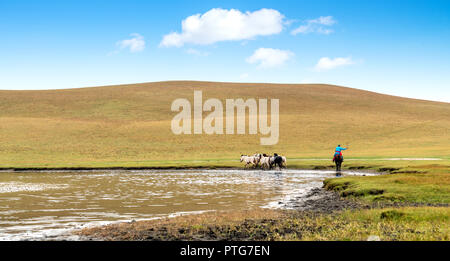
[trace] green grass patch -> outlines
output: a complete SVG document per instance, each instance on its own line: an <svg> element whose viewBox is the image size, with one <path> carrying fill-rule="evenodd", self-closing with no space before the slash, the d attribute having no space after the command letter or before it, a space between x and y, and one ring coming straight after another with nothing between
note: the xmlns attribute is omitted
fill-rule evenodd
<svg viewBox="0 0 450 261"><path fill-rule="evenodd" d="M446 207L437 208L431 207L403 207L405 208L387 209L377 209L367 210L347 211L335 217L329 216L322 216L316 219L316 223L324 224L323 228L319 233L315 231L307 234L303 239L308 240L366 240L371 236L375 236L383 240L389 241L398 240L450 240L450 208Z"/></svg>
<svg viewBox="0 0 450 261"><path fill-rule="evenodd" d="M349 177L329 179L324 181L324 187L329 190L339 191L340 196L356 198L369 202L401 202L446 204L450 203L450 173L447 165L437 166L438 165L428 166L419 165L415 167L407 167L411 172L375 176L355 177Z"/></svg>

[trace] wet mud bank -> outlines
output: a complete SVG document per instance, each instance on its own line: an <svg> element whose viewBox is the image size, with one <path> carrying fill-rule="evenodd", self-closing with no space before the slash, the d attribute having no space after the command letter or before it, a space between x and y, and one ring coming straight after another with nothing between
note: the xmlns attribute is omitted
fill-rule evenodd
<svg viewBox="0 0 450 261"><path fill-rule="evenodd" d="M370 206L352 199L345 199L340 196L338 192L325 190L324 188L313 188L307 195L303 197L299 197L292 199L285 203L279 202L282 209L287 209L301 211L306 211L316 213L330 214L334 212L350 209L355 209L370 208Z"/></svg>
<svg viewBox="0 0 450 261"><path fill-rule="evenodd" d="M416 207L449 207L449 203L431 203L409 202L390 202L386 201L382 202L377 202L365 203L354 198L342 197L338 192L331 190L327 190L324 188L313 188L305 197L298 197L285 202L279 202L280 207L284 209L325 214L330 214L341 211L347 210L364 209L387 208Z"/></svg>

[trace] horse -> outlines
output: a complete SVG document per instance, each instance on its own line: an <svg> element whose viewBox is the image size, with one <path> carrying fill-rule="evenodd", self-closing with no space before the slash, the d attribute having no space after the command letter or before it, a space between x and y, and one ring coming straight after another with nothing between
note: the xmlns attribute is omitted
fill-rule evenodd
<svg viewBox="0 0 450 261"><path fill-rule="evenodd" d="M262 154L256 154L252 156L254 157L256 162L255 167L255 168L258 167L259 162L260 163L262 156Z"/></svg>
<svg viewBox="0 0 450 261"><path fill-rule="evenodd" d="M287 168L287 160L285 156L281 156L282 158L282 164L284 168Z"/></svg>
<svg viewBox="0 0 450 261"><path fill-rule="evenodd" d="M275 165L275 167L279 166L277 167L281 170L283 167L283 160L282 156L276 155L275 157L275 154L273 158L272 156L273 160L273 165Z"/></svg>
<svg viewBox="0 0 450 261"><path fill-rule="evenodd" d="M341 167L343 160L344 162L343 156L339 154L335 154L333 158L333 162L335 163L336 167L336 171L339 172L341 171Z"/></svg>
<svg viewBox="0 0 450 261"><path fill-rule="evenodd" d="M257 159L253 156L241 155L240 162L245 162L245 167L246 169L249 165L253 165L255 168L257 164Z"/></svg>
<svg viewBox="0 0 450 261"><path fill-rule="evenodd" d="M270 163L270 159L271 157L265 154L261 155L260 161L261 169L265 170L266 169L270 169L271 167Z"/></svg>
<svg viewBox="0 0 450 261"><path fill-rule="evenodd" d="M274 166L278 166L280 170L284 167L285 164L283 164L283 157L275 153L273 157L272 155L269 159L269 163L270 167L271 170L273 167ZM285 162L286 162L285 158L284 161ZM287 164L286 165L287 167Z"/></svg>

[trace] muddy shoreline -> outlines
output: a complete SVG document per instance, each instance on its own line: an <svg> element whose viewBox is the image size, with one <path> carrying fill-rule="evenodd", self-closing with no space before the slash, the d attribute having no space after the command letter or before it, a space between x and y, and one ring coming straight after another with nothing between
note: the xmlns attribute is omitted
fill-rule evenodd
<svg viewBox="0 0 450 261"><path fill-rule="evenodd" d="M282 209L286 209L326 214L331 214L334 212L350 209L355 209L370 208L370 206L357 201L352 199L345 199L340 196L338 192L325 190L324 188L314 188L304 197L297 197L292 199L285 203L279 202Z"/></svg>

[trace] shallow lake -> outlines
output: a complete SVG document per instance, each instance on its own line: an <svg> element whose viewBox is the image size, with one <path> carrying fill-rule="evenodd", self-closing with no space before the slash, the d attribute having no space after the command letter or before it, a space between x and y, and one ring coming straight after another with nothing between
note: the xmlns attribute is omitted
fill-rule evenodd
<svg viewBox="0 0 450 261"><path fill-rule="evenodd" d="M276 208L284 201L307 194L311 189L322 186L323 179L337 176L335 171L305 170L261 171L255 170L150 170L128 171L108 171L85 171L71 172L67 171L43 172L0 172L0 240L13 240L44 239L74 229L113 222L148 219L219 210L241 210L256 207ZM343 171L342 175L374 175L366 173Z"/></svg>

